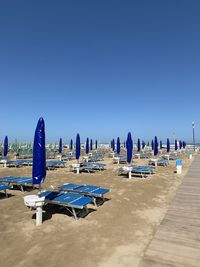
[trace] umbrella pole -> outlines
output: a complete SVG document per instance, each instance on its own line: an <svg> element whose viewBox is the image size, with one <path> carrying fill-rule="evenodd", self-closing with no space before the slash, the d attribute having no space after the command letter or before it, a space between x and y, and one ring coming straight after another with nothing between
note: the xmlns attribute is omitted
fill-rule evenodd
<svg viewBox="0 0 200 267"><path fill-rule="evenodd" d="M37 206L36 211L36 226L42 225L42 204L39 206Z"/></svg>
<svg viewBox="0 0 200 267"><path fill-rule="evenodd" d="M42 202L38 202L37 204L36 211L36 226L38 226L42 225L42 212L43 214L42 208L43 204ZM41 182L39 185L39 192L37 193L41 193Z"/></svg>

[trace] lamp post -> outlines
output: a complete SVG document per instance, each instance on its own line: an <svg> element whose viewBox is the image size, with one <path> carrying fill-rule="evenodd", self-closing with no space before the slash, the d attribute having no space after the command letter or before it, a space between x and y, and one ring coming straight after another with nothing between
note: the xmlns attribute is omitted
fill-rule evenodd
<svg viewBox="0 0 200 267"><path fill-rule="evenodd" d="M192 124L193 132L193 146L195 152L195 136L194 132L195 124L193 120Z"/></svg>

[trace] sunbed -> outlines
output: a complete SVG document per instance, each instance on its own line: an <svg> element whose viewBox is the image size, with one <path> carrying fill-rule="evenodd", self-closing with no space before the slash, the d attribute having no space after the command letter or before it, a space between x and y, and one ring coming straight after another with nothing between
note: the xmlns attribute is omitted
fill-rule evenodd
<svg viewBox="0 0 200 267"><path fill-rule="evenodd" d="M78 215L80 212L81 210L85 209L85 210L88 214L88 210L87 205L90 203L94 202L94 199L90 197L87 197L78 193L66 192L48 191L44 191L39 194L40 197L45 197L44 202L46 204L54 204L64 206L74 217L76 221L78 219ZM79 210L79 213L78 212L77 210Z"/></svg>
<svg viewBox="0 0 200 267"><path fill-rule="evenodd" d="M168 160L163 158L159 158L157 164L160 166L168 166L169 165L169 161Z"/></svg>
<svg viewBox="0 0 200 267"><path fill-rule="evenodd" d="M154 173L155 168L150 166L145 166L133 165L131 166L126 166L118 168L118 173L119 175L124 174L129 174L130 172L134 174L133 175L137 176L141 176L143 178L147 177L149 175Z"/></svg>
<svg viewBox="0 0 200 267"><path fill-rule="evenodd" d="M5 183L9 185L11 184L16 186L20 188L22 192L23 190L24 192L24 186L32 186L33 188L32 179L33 178L25 177L18 177L8 176L6 177L0 178L0 182L1 182Z"/></svg>
<svg viewBox="0 0 200 267"><path fill-rule="evenodd" d="M88 196L95 198L100 198L102 201L103 202L105 201L104 194L108 193L110 189L102 188L98 186L83 184L77 184L67 183L69 184L64 184L60 186L58 186L58 190L63 191L68 191L75 192ZM95 204L96 206L96 201Z"/></svg>
<svg viewBox="0 0 200 267"><path fill-rule="evenodd" d="M106 165L106 164L94 162L84 162L80 163L80 169L85 170L83 169L87 169L89 166L89 169L98 170L104 170L104 169Z"/></svg>
<svg viewBox="0 0 200 267"><path fill-rule="evenodd" d="M15 168L17 167L28 166L32 165L32 160L24 159L19 159L15 160L6 160L4 164L6 164L6 167L15 167Z"/></svg>
<svg viewBox="0 0 200 267"><path fill-rule="evenodd" d="M102 161L103 160L103 156L99 155L93 155L95 156L90 156L89 158L89 162L93 162Z"/></svg>
<svg viewBox="0 0 200 267"><path fill-rule="evenodd" d="M89 173L92 173L96 171L94 170L104 170L104 168L106 165L106 164L94 162L83 162L79 164L73 164L71 165L71 169L72 171L76 171L78 170L80 172L85 171Z"/></svg>
<svg viewBox="0 0 200 267"><path fill-rule="evenodd" d="M61 168L59 167L64 167L65 165L64 161L58 160L54 160L50 161L47 161L46 164L46 168L50 170L50 169Z"/></svg>
<svg viewBox="0 0 200 267"><path fill-rule="evenodd" d="M8 197L7 190L7 189L11 189L13 187L11 186L10 186L0 183L0 191L4 191L6 197Z"/></svg>
<svg viewBox="0 0 200 267"><path fill-rule="evenodd" d="M119 163L122 164L126 164L127 162L127 157L125 156L120 156Z"/></svg>
<svg viewBox="0 0 200 267"><path fill-rule="evenodd" d="M147 153L141 153L140 156L140 158L150 158L152 155L153 154Z"/></svg>
<svg viewBox="0 0 200 267"><path fill-rule="evenodd" d="M149 162L150 165L159 166L165 166L169 165L169 161L167 159L161 158L157 158L159 159L150 159Z"/></svg>

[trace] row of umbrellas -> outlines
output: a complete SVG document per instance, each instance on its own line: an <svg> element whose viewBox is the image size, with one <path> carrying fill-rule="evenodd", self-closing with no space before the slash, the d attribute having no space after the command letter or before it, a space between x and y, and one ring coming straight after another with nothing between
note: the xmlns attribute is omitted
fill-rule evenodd
<svg viewBox="0 0 200 267"><path fill-rule="evenodd" d="M151 145L153 152L154 150L154 155L157 155L158 153L158 141L156 135L153 141L152 139ZM175 141L174 149L177 150L179 146L179 149L181 149L186 147L186 143L187 142L183 141L184 142L176 140ZM143 140L141 145L141 143L139 138L138 137L137 144L137 151L140 152L141 150L141 146L143 150L146 144ZM117 139L117 154L121 154L120 153L121 146L119 136ZM166 149L167 147L167 151L169 154L170 148L170 143L169 138L167 138ZM111 147L114 152L115 150L115 141L113 138L111 141ZM163 147L162 141L160 141L160 149L164 148ZM124 147L126 147L126 142L124 142Z"/></svg>
<svg viewBox="0 0 200 267"><path fill-rule="evenodd" d="M89 152L89 150L93 150L93 141L91 138L89 142L89 138L86 139L86 144L85 148L86 150L86 154L90 153ZM79 148L79 145L81 150L80 137L80 136L81 135L77 134L76 139L76 147L78 146ZM62 138L60 138L59 143L59 154L62 154ZM70 150L73 150L73 141L71 138L70 143ZM96 150L98 147L98 141L96 140L95 145Z"/></svg>
<svg viewBox="0 0 200 267"><path fill-rule="evenodd" d="M32 172L33 184L37 184L41 185L44 181L46 176L46 168L45 133L45 126L44 119L41 117L38 121L36 128L34 137L33 150L33 163ZM132 158L133 146L133 142L132 137L129 131L125 144L127 152L127 161L130 165ZM76 159L78 160L80 156L81 150L80 136L81 135L77 134L76 139ZM152 139L152 148L154 151L154 155L158 155L158 141L156 135L153 141ZM8 151L8 137L6 136L4 140L4 155L6 158ZM117 141L117 154L120 154L120 139L118 136ZM86 152L88 155L89 149L89 138L86 138ZM62 140L60 137L59 146L59 153L62 153ZM179 141L179 148L185 147L186 143ZM171 151L170 150L170 143L168 138L167 141L167 152ZM111 143L113 149L115 147L115 143L114 138ZM177 149L178 143L175 139L175 149ZM138 138L138 150L140 147L140 141ZM92 138L90 144L90 150L92 147ZM142 142L142 147L144 147L146 143ZM72 139L70 145L73 146ZM162 143L159 144L162 146ZM96 145L97 147L97 140Z"/></svg>

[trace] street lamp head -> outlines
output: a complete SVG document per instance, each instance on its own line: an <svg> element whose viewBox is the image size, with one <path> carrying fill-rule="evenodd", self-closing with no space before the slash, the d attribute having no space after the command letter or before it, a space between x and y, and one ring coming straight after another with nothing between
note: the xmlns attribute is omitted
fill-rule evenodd
<svg viewBox="0 0 200 267"><path fill-rule="evenodd" d="M194 129L195 125L194 120L192 123L192 126Z"/></svg>

